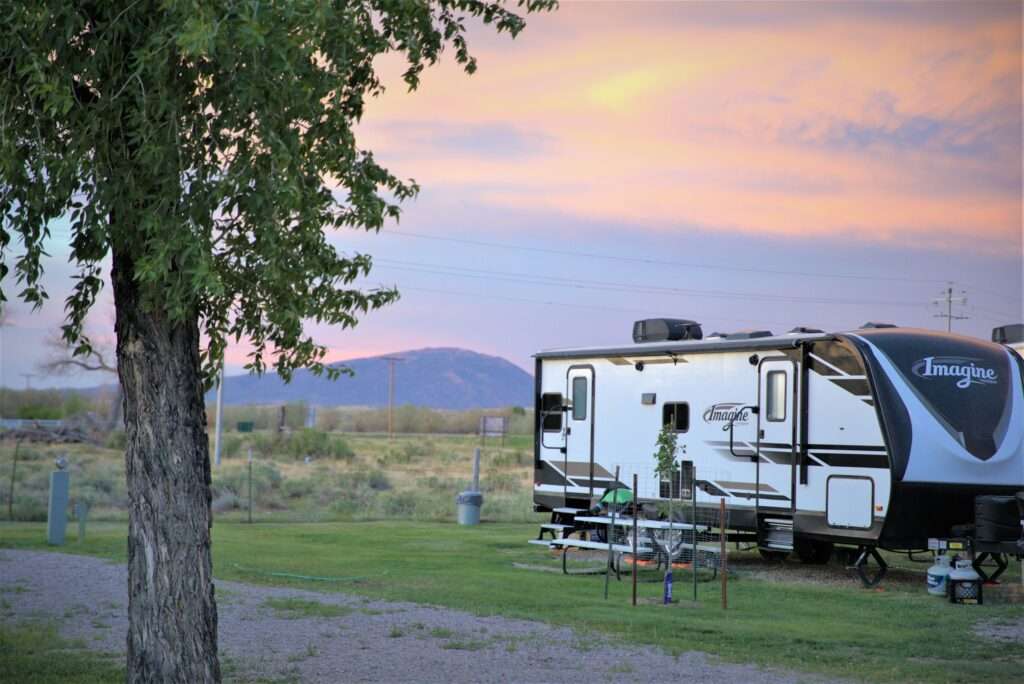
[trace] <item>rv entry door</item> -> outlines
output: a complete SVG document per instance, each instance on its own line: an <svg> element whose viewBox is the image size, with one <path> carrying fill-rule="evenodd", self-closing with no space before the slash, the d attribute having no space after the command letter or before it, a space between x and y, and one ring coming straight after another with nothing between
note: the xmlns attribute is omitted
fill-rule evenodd
<svg viewBox="0 0 1024 684"><path fill-rule="evenodd" d="M567 389L566 393L569 403L569 409L566 414L565 445L565 472L568 478L578 483L588 481L589 496L593 497L593 443L594 409L594 370L592 366L571 366L567 374ZM573 495L567 491L566 499ZM581 492L576 495L582 498Z"/></svg>
<svg viewBox="0 0 1024 684"><path fill-rule="evenodd" d="M799 376L795 362L785 357L764 358L759 365L759 403L758 426L757 509L790 509L792 505L791 495L793 467L798 449L796 442L796 385Z"/></svg>

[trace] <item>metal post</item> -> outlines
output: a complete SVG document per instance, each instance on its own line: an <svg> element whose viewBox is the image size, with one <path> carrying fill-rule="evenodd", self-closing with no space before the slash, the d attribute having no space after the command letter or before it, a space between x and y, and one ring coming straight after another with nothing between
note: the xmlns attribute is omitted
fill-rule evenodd
<svg viewBox="0 0 1024 684"><path fill-rule="evenodd" d="M721 497L719 510L720 516L720 556L721 592L721 605L723 610L727 610L727 560L726 537L726 506L725 499Z"/></svg>
<svg viewBox="0 0 1024 684"><path fill-rule="evenodd" d="M481 450L478 446L476 449L475 447L472 476L472 491L477 492L479 491L479 480L480 466Z"/></svg>
<svg viewBox="0 0 1024 684"><path fill-rule="evenodd" d="M608 566L606 570L606 577L604 591L604 597L607 601L609 590L610 574L612 571L614 563L613 553L615 516L615 502L616 496L613 492L610 523L607 529L608 557ZM616 487L619 480L620 467L616 465L615 474L612 487Z"/></svg>
<svg viewBox="0 0 1024 684"><path fill-rule="evenodd" d="M634 471L633 478L633 515L632 538L633 565L632 570L632 606L637 606L637 569L638 537L638 475Z"/></svg>
<svg viewBox="0 0 1024 684"><path fill-rule="evenodd" d="M9 519L13 521L13 504L16 476L16 471L18 452L20 447L21 439L17 439L14 450L12 467L9 491L8 508L8 513Z"/></svg>
<svg viewBox="0 0 1024 684"><path fill-rule="evenodd" d="M697 602L697 574L698 566L697 543L697 487L696 470L694 466L693 475L692 498L692 540L693 544L692 553L692 563L691 563L693 578L693 601Z"/></svg>
<svg viewBox="0 0 1024 684"><path fill-rule="evenodd" d="M252 524L253 496L252 480L253 462L252 448L251 445L248 449L248 500L249 498L248 507L248 523Z"/></svg>
<svg viewBox="0 0 1024 684"><path fill-rule="evenodd" d="M224 362L222 357L221 364L218 376L215 415L214 464L219 467L221 463L222 420L223 395L224 373Z"/></svg>

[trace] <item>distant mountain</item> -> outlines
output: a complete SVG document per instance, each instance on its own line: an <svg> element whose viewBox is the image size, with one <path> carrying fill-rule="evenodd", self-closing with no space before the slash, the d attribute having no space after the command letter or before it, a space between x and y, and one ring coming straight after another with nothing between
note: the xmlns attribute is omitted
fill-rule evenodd
<svg viewBox="0 0 1024 684"><path fill-rule="evenodd" d="M533 379L531 375L505 359L456 348L427 348L389 354L404 359L395 365L395 405L407 404L443 409L493 408L511 406L533 406ZM343 376L334 382L304 370L296 372L287 385L276 374L268 373L262 377L243 375L227 377L224 384L224 404L263 404L299 401L325 406L345 405L375 407L387 406L388 396L388 362L380 356L346 361L341 364L352 369L355 376ZM215 392L207 394L208 405L215 401Z"/></svg>

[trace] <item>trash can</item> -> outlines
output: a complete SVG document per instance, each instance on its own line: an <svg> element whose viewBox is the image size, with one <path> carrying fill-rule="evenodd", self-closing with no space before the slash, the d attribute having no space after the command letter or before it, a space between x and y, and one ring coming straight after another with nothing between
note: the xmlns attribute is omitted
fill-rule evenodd
<svg viewBox="0 0 1024 684"><path fill-rule="evenodd" d="M463 525L477 525L480 521L480 510L482 505L483 499L482 493L475 491L464 491L457 495L456 499L458 524Z"/></svg>

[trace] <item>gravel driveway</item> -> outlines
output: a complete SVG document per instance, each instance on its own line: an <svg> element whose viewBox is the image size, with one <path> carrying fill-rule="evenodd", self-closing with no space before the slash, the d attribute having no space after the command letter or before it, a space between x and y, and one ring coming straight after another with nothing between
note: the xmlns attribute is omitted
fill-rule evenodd
<svg viewBox="0 0 1024 684"><path fill-rule="evenodd" d="M267 587L217 580L220 644L226 679L236 681L366 682L599 682L637 679L647 682L713 681L755 683L817 680L797 674L722 663L705 654L693 652L674 657L656 649L636 646L613 647L602 637L530 621L476 616L455 610L365 599L358 596ZM124 653L126 628L126 566L94 558L47 552L0 550L0 590L9 607L3 620L55 619L65 637L81 639L101 651Z"/></svg>

